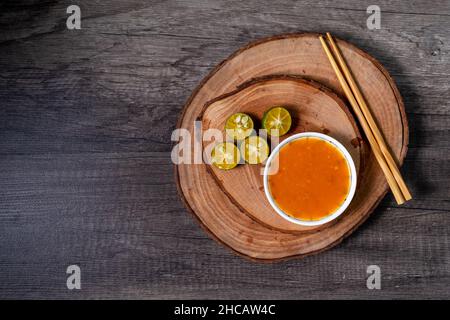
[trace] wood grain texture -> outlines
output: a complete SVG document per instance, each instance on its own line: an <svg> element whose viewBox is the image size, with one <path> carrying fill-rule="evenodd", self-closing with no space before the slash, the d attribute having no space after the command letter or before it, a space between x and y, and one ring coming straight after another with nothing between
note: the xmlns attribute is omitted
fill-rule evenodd
<svg viewBox="0 0 450 320"><path fill-rule="evenodd" d="M242 199L238 200L236 196L230 197L230 192L222 192L222 186L208 174L207 165L180 164L175 167L180 193L188 209L195 214L208 232L240 254L259 260L272 260L295 257L301 257L333 247L365 221L387 191L387 183L371 152L366 156L361 156L365 160L364 172L359 176L358 189L350 207L338 222L322 228L317 232L300 235L273 231L304 231L298 228L268 220L271 214L262 210L254 220L256 213L243 215ZM306 33L280 35L261 39L245 46L234 53L210 72L193 92L180 117L178 127L189 131L194 136L194 121L203 115L208 116L209 107L205 109L204 105L221 95L247 85L242 84L243 79L250 79L275 74L291 74L319 81L339 94L343 95L342 89L323 51L317 34ZM401 164L406 154L409 135L402 99L389 75L378 62L364 52L344 41L339 41L339 45L361 87L394 155ZM264 221L265 228L256 226L255 221L259 222ZM326 121L322 126L330 126L330 121ZM341 143L352 144L348 140ZM222 175L219 180L226 179Z"/></svg>
<svg viewBox="0 0 450 320"><path fill-rule="evenodd" d="M0 292L1 298L308 298L450 298L450 215L450 86L448 80L450 73L450 1L378 1L382 14L381 30L366 29L367 7L372 1L199 1L78 1L82 11L82 30L70 31L65 28L66 10L71 1L37 1L30 0L0 3ZM356 44L379 60L392 75L404 99L410 127L410 145L402 171L415 199L399 208L389 194L365 224L340 245L317 256L267 265L254 264L234 255L208 238L187 213L177 194L172 172L170 136L182 107L197 83L218 63L247 42L276 34L300 31L329 32ZM66 290L66 266L78 263L82 270L82 291ZM382 271L382 290L366 290L366 266L378 264Z"/></svg>
<svg viewBox="0 0 450 320"><path fill-rule="evenodd" d="M288 133L279 139L279 143L293 134L304 132L317 132L326 133L344 144L351 154L357 170L361 168L360 163L364 157L366 161L369 154L365 144L361 143L362 139L355 120L343 101L335 93L318 83L298 77L282 75L270 75L265 77L255 78L244 83L236 90L214 99L206 104L201 112L202 129L205 134L210 129L219 129L224 138L226 134L224 128L226 119L236 112L243 112L255 119L255 129L260 128L261 120L265 111L272 106L283 106L289 110L293 120L292 125ZM238 214L234 225L239 230L238 237L246 238L251 236L244 229L240 229L239 213L243 212L266 227L280 231L300 233L318 231L320 227L310 227L302 226L291 223L274 213L264 193L262 174L264 165L241 165L231 171L224 171L208 165L200 175L206 175L205 180L212 176L214 180L230 200L229 206L224 211L218 212L218 216L227 215L236 210ZM210 164L210 151L216 142L207 142L203 144L204 156ZM214 193L210 197L213 201L204 204L208 211L218 211L219 204L214 202ZM281 241L276 246L287 256L295 255L295 250L289 253L289 246L281 245ZM196 197L197 193L188 193L181 195L191 202L190 197ZM201 182L191 181L192 188L200 188ZM194 212L202 220L203 211L198 211ZM270 240L265 238L265 247ZM203 202L203 198L192 202ZM268 141L274 147L275 141ZM360 177L364 176L364 172L360 171ZM222 197L218 197L217 201L221 202ZM207 189L213 192L217 189ZM242 241L248 247L247 241Z"/></svg>

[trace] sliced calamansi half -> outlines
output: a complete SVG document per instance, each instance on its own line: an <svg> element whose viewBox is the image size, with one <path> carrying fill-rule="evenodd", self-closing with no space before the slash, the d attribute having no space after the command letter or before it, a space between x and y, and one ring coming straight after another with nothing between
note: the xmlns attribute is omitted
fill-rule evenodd
<svg viewBox="0 0 450 320"><path fill-rule="evenodd" d="M229 117L226 121L225 126L225 131L229 137L235 140L242 140L251 135L252 131L253 131L254 125L253 121L250 116L244 113L235 113Z"/></svg>
<svg viewBox="0 0 450 320"><path fill-rule="evenodd" d="M220 169L224 170L228 170L233 168L237 166L240 161L240 153L237 147L233 143L229 142L224 142L216 145L213 149L211 153L211 163Z"/></svg>
<svg viewBox="0 0 450 320"><path fill-rule="evenodd" d="M292 119L290 114L285 108L281 107L273 107L265 112L262 121L262 127L267 130L267 134L273 136L281 136L287 133L290 128L292 123Z"/></svg>
<svg viewBox="0 0 450 320"><path fill-rule="evenodd" d="M250 164L259 164L263 162L268 158L269 154L269 147L267 141L263 138L259 136L250 136L245 139L242 143L240 147L241 154L245 161Z"/></svg>

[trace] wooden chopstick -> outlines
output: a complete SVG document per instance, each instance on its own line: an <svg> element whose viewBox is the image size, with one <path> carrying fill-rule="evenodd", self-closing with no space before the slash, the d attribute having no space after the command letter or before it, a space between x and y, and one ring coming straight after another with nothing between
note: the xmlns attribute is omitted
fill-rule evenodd
<svg viewBox="0 0 450 320"><path fill-rule="evenodd" d="M369 143L380 166L384 174L391 189L398 204L404 204L405 199L383 155L371 129L360 108L351 90L331 52L322 34L319 38L326 54L350 103L351 104L358 119L368 139Z"/></svg>
<svg viewBox="0 0 450 320"><path fill-rule="evenodd" d="M337 45L329 32L327 32L327 36L334 54L354 95L360 107L360 108L370 127L381 150L392 173L399 186L406 201L413 199L404 181L397 165L393 158L377 125L364 98L347 65Z"/></svg>

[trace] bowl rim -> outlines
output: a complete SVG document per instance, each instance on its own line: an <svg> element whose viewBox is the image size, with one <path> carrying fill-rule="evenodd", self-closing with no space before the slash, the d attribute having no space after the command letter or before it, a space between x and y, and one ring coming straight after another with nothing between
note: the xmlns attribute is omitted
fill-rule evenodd
<svg viewBox="0 0 450 320"><path fill-rule="evenodd" d="M349 206L355 194L357 182L357 177L356 168L353 159L347 149L337 140L325 134L314 132L304 132L295 134L287 138L277 145L270 155L266 162L263 175L264 191L267 199L274 210L283 218L293 223L305 226L318 226L329 222L340 216ZM302 220L289 215L279 208L273 199L268 184L270 164L284 146L296 140L309 137L318 138L332 144L342 153L348 164L350 173L350 188L346 198L337 210L331 214L324 217L324 218L317 220Z"/></svg>

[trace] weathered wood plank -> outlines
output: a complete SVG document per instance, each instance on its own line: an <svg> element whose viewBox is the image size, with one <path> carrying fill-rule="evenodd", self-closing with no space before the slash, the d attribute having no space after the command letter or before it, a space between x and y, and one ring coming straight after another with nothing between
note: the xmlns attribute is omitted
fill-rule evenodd
<svg viewBox="0 0 450 320"><path fill-rule="evenodd" d="M2 239L0 254L2 277L0 292L2 296L17 296L38 297L42 295L64 297L165 297L206 298L216 289L217 297L238 298L260 297L271 298L415 297L419 289L424 297L445 297L448 291L434 279L448 277L448 209L379 208L364 226L342 244L328 252L302 260L266 265L258 265L239 258L209 239L185 211L178 198L171 176L172 167L168 153L136 153L104 154L5 156L0 163L1 181L0 222ZM65 267L72 263L79 263L85 275L82 292L74 293L64 290ZM382 291L377 294L365 288L365 267L370 264L380 264L386 277Z"/></svg>
<svg viewBox="0 0 450 320"><path fill-rule="evenodd" d="M449 246L450 174L449 156L450 140L450 49L450 1L377 1L382 11L381 30L366 29L367 7L371 1L213 1L81 1L82 30L70 31L65 28L66 9L70 1L31 1L2 3L0 7L0 240L0 297L7 298L273 298L450 298ZM404 98L410 124L410 150L402 169L416 199L399 209L389 194L361 229L334 249L316 256L269 265L254 264L236 256L210 239L189 215L179 200L173 180L169 154L171 148L170 135L183 104L200 80L218 63L247 42L269 35L301 31L330 32L356 44L381 61L392 74ZM83 281L80 292L67 291L65 268L74 263L81 265ZM382 290L366 290L366 266L377 263L382 269Z"/></svg>

